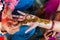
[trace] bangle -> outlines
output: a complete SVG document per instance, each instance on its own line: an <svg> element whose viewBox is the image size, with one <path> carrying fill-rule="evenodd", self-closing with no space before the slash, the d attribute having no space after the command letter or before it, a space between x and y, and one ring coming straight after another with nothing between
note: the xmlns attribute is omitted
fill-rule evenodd
<svg viewBox="0 0 60 40"><path fill-rule="evenodd" d="M54 21L52 21L52 28L51 26L50 30L53 30L55 22L54 24Z"/></svg>

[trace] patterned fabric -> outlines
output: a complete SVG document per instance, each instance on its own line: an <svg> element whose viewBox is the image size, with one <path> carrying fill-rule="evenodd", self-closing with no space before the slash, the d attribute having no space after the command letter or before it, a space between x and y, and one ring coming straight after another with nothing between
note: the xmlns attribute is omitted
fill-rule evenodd
<svg viewBox="0 0 60 40"><path fill-rule="evenodd" d="M9 9L10 8L12 10L14 10L15 6L18 4L18 0L3 0L5 1L5 5L6 3Z"/></svg>
<svg viewBox="0 0 60 40"><path fill-rule="evenodd" d="M60 31L57 35L58 40L60 40Z"/></svg>

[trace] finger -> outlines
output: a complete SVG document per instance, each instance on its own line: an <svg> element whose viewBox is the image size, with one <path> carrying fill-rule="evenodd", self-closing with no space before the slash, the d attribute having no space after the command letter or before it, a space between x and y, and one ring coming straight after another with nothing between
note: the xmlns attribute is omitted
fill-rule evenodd
<svg viewBox="0 0 60 40"><path fill-rule="evenodd" d="M17 27L13 26L9 28L13 30L19 28Z"/></svg>
<svg viewBox="0 0 60 40"><path fill-rule="evenodd" d="M35 23L33 23L35 24L24 32L27 33L38 26L39 23L37 22Z"/></svg>
<svg viewBox="0 0 60 40"><path fill-rule="evenodd" d="M26 18L22 18L18 19L18 21L24 21L25 19Z"/></svg>
<svg viewBox="0 0 60 40"><path fill-rule="evenodd" d="M17 15L12 15L12 17L20 17Z"/></svg>
<svg viewBox="0 0 60 40"><path fill-rule="evenodd" d="M19 24L16 26L18 30L19 28L20 30L20 24Z"/></svg>
<svg viewBox="0 0 60 40"><path fill-rule="evenodd" d="M12 28L9 32L9 34L13 34L17 32L18 31L20 30L18 29L16 29L12 30Z"/></svg>
<svg viewBox="0 0 60 40"><path fill-rule="evenodd" d="M18 21L25 21L22 19L18 19Z"/></svg>
<svg viewBox="0 0 60 40"><path fill-rule="evenodd" d="M12 24L12 28L10 29L19 29L20 25L19 23L18 25L14 26Z"/></svg>
<svg viewBox="0 0 60 40"><path fill-rule="evenodd" d="M18 10L17 12L20 14L24 15L25 16L27 14Z"/></svg>
<svg viewBox="0 0 60 40"><path fill-rule="evenodd" d="M14 34L15 32L16 31L11 29L7 32L10 34Z"/></svg>
<svg viewBox="0 0 60 40"><path fill-rule="evenodd" d="M15 27L18 27L19 28L21 24L19 24Z"/></svg>
<svg viewBox="0 0 60 40"><path fill-rule="evenodd" d="M18 18L25 18L25 16L21 16Z"/></svg>
<svg viewBox="0 0 60 40"><path fill-rule="evenodd" d="M18 29L14 29L12 32L13 34L17 32L18 31L20 30Z"/></svg>
<svg viewBox="0 0 60 40"><path fill-rule="evenodd" d="M10 29L9 28L7 23L3 24L2 27L6 30Z"/></svg>
<svg viewBox="0 0 60 40"><path fill-rule="evenodd" d="M30 24L31 28L34 24L32 21Z"/></svg>
<svg viewBox="0 0 60 40"><path fill-rule="evenodd" d="M19 18L24 18L26 16L24 16L13 15L11 16L21 19Z"/></svg>
<svg viewBox="0 0 60 40"><path fill-rule="evenodd" d="M18 16L14 15L12 16L17 17L13 20L21 21L25 20L25 16Z"/></svg>

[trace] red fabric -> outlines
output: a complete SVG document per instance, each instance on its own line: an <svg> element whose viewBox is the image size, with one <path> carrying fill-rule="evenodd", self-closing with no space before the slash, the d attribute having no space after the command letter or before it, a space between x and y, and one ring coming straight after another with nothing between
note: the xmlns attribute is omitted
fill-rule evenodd
<svg viewBox="0 0 60 40"><path fill-rule="evenodd" d="M4 36L0 36L0 40L4 40Z"/></svg>

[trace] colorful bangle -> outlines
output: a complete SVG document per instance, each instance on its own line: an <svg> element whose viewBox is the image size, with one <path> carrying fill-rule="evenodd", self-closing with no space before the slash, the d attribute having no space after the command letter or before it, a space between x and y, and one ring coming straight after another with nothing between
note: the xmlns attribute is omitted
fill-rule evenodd
<svg viewBox="0 0 60 40"><path fill-rule="evenodd" d="M53 30L55 22L54 24L54 21L52 21L52 28L51 26L50 30Z"/></svg>

